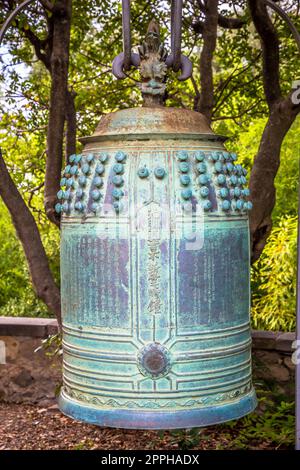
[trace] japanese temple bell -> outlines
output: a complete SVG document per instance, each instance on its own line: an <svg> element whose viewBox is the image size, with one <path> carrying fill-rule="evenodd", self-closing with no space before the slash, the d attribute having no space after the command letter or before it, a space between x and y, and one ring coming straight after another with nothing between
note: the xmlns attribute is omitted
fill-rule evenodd
<svg viewBox="0 0 300 470"><path fill-rule="evenodd" d="M250 297L248 211L252 208L246 183L246 171L236 162L237 156L224 148L225 137L214 134L203 115L189 110L163 107L167 68L181 71L180 80L191 76L191 62L180 53L181 2L173 2L171 52L169 56L160 41L158 28L154 22L150 24L145 40L137 54L131 53L128 1L123 1L124 51L113 62L113 72L120 79L132 64L140 69L144 107L125 109L103 116L93 136L82 139L84 148L81 154L71 155L63 173L56 211L61 213L61 280L64 364L60 408L67 416L98 425L124 428L163 429L199 427L238 418L252 411L257 404L251 380L251 339L249 319Z"/></svg>

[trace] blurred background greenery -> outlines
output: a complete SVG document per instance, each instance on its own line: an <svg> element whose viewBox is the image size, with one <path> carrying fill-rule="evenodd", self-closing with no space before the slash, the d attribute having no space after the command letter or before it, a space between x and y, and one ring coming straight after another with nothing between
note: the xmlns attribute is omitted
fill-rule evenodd
<svg viewBox="0 0 300 470"><path fill-rule="evenodd" d="M292 331L295 325L296 265L297 219L297 196L298 188L299 140L300 122L299 119L289 133L282 148L282 163L276 179L277 199L273 217L274 228L261 257L252 269L252 321L255 328L262 329ZM7 210L2 202L0 204L0 315L9 316L49 316L46 306L37 299L31 286L26 262L21 245L17 238ZM228 143L228 147L238 152L239 156L239 161L249 168L258 146L265 120L257 119L249 124L249 128L238 134L237 138ZM41 217L39 221L44 244L57 280L59 280L59 231L45 219ZM30 144L27 153L29 160L33 149ZM42 194L36 197L42 206Z"/></svg>
<svg viewBox="0 0 300 470"><path fill-rule="evenodd" d="M0 140L6 162L12 176L37 221L55 278L59 283L59 232L46 218L43 209L43 188L50 79L48 73L36 58L32 47L15 28L11 28L0 52ZM75 90L79 137L91 133L102 114L140 104L140 96L136 87L134 71L126 80L117 82L110 73L111 61L121 50L121 10L119 1L73 0L73 21L71 41L70 88ZM252 269L252 321L255 328L290 331L295 328L296 250L299 165L299 140L300 118L289 131L282 148L280 169L276 179L277 199L273 215L274 228L261 257ZM239 161L251 171L253 159L258 149L267 116L262 84L260 43L250 23L246 21L245 26L238 30L222 30L219 35L214 67L216 91L213 130L231 137L226 146L239 154ZM25 258L5 205L0 200L0 316L50 316L45 305L37 299L31 286ZM197 63L199 59L199 42L192 27L191 15L195 13L195 2L185 2L183 43L185 52L194 62L194 79L179 84L173 73L168 86L168 106L192 108L199 76ZM139 44L151 19L155 17L161 24L163 37L168 37L169 8L167 2L132 1L132 18L133 44ZM283 91L290 89L297 70L297 56L294 43L284 23L276 17L275 22L281 38L281 74ZM43 36L45 18L41 17L37 8L32 8L21 19L21 27L30 27L37 35ZM233 3L241 18L247 18L244 1L222 2L225 16ZM287 10L293 17L293 9L287 1ZM300 17L295 17L296 25Z"/></svg>

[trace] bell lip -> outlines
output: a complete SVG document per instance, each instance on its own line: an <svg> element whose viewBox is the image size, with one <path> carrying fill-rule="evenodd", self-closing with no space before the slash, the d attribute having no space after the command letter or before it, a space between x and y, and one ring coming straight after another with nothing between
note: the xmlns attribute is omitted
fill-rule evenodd
<svg viewBox="0 0 300 470"><path fill-rule="evenodd" d="M179 139L225 141L227 137L214 134L206 118L203 114L188 109L184 109L167 107L156 107L152 108L142 107L124 109L111 113L103 115L93 135L80 138L79 142L86 143L108 140L116 140L121 139L132 140Z"/></svg>
<svg viewBox="0 0 300 470"><path fill-rule="evenodd" d="M151 411L116 409L101 409L73 399L61 392L58 403L60 411L67 416L79 421L105 427L128 429L158 430L163 429L183 429L203 427L214 425L241 418L255 410L257 403L256 393L253 387L247 394L233 401L218 405L198 408L190 410L162 411Z"/></svg>

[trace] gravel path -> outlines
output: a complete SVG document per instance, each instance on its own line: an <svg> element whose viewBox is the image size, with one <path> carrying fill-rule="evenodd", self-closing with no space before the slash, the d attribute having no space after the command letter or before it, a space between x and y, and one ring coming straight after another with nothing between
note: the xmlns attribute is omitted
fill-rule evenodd
<svg viewBox="0 0 300 470"><path fill-rule="evenodd" d="M167 432L125 430L104 428L77 422L61 414L56 405L45 407L0 403L0 450L52 450L59 449L82 450L96 449L107 450L171 450L186 449L207 450L233 448L229 445L238 434L238 430L229 430L221 426L207 428L199 435L198 430L186 432L186 434L182 431L176 434ZM276 447L271 444L265 444L261 442L248 447L252 449L271 449Z"/></svg>

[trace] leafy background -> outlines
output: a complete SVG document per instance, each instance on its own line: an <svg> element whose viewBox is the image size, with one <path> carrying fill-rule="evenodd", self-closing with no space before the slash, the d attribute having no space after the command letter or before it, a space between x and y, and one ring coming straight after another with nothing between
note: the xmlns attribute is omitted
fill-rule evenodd
<svg viewBox="0 0 300 470"><path fill-rule="evenodd" d="M32 48L18 31L20 24L10 28L0 55L0 142L10 173L37 220L55 278L59 283L59 232L47 220L43 211L43 182L45 171L46 134L50 80L48 74L35 57ZM139 105L141 100L136 85L137 74L133 71L125 81L116 81L110 72L112 59L122 50L121 10L119 1L74 0L71 43L70 88L75 89L79 137L92 133L102 114L124 108ZM299 165L299 140L300 120L298 119L286 137L282 148L280 169L276 179L277 200L273 215L274 228L263 254L252 270L252 321L255 328L290 331L295 328L296 250ZM263 94L260 43L250 23L239 30L220 30L214 64L216 100L212 126L216 132L230 136L228 148L237 152L241 163L250 170L265 124L267 111ZM47 309L36 297L32 289L24 255L5 207L0 201L0 315L29 316L49 316ZM194 62L194 79L180 84L176 79L176 74L171 75L168 85L168 106L192 108L199 81L198 65L201 42L191 26L197 7L195 1L185 2L183 39L185 52ZM132 1L132 18L133 44L140 44L150 20L154 17L160 22L162 35L168 46L169 4L165 2ZM282 86L285 91L291 88L299 63L296 47L284 23L276 17L275 22L281 37L281 72ZM22 26L29 27L42 38L46 27L39 6L32 6L21 18ZM234 4L241 17L247 18L248 13L244 9L245 2L221 2L224 14L230 14ZM294 12L292 2L280 2L292 16ZM295 22L300 26L299 16L294 15ZM4 10L0 15L0 23L6 14Z"/></svg>

